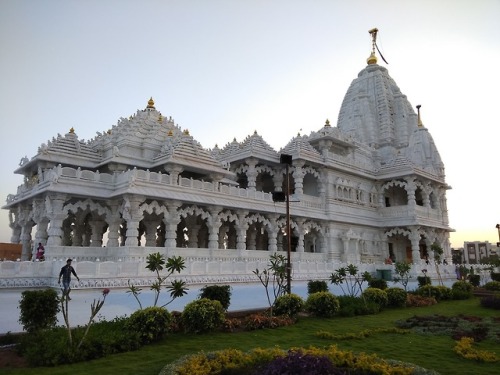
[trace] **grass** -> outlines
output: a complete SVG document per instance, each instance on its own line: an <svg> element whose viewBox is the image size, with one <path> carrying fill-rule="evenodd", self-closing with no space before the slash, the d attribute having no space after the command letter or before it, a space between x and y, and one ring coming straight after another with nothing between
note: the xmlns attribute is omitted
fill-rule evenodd
<svg viewBox="0 0 500 375"><path fill-rule="evenodd" d="M413 333L407 334L381 333L359 340L353 339L334 342L330 340L318 338L315 334L319 331L326 331L336 335L359 332L368 329L387 328L394 327L395 320L406 319L415 315L440 314L450 316L461 314L484 317L491 316L500 316L499 311L481 308L478 299L462 301L447 301L428 307L387 310L377 315L327 319L311 318L303 318L295 325L272 330L265 330L235 333L221 333L198 335L175 334L156 344L147 346L138 351L119 354L88 362L49 368L2 369L4 375L37 374L57 375L68 374L75 375L92 374L157 375L164 365L184 355L203 351L210 351L228 348L247 350L256 347L269 347L278 346L285 348L303 346L324 346L335 344L342 349L358 352L375 353L382 358L393 359L414 363L426 368L435 370L443 374L463 375L472 373L476 375L497 373L499 363L479 363L461 358L452 351L456 341L447 336L423 335ZM500 357L500 344L490 341L485 341L475 345L480 349L494 351Z"/></svg>

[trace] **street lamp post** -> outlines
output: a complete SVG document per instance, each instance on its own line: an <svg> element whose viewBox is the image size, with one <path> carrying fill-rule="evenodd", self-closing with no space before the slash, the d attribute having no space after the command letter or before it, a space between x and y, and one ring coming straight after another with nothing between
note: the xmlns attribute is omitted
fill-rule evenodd
<svg viewBox="0 0 500 375"><path fill-rule="evenodd" d="M286 226L287 248L286 275L287 283L286 287L286 291L289 295L291 292L291 267L292 269L291 260L291 238L290 215L290 197L289 174L289 167L292 163L292 156L287 154L280 154L280 163L286 165L286 176L285 187L286 191L284 193L279 191L273 193L273 202L286 202Z"/></svg>
<svg viewBox="0 0 500 375"><path fill-rule="evenodd" d="M499 238L499 242L497 243L497 247L500 247L500 224L496 224L496 227L498 231Z"/></svg>

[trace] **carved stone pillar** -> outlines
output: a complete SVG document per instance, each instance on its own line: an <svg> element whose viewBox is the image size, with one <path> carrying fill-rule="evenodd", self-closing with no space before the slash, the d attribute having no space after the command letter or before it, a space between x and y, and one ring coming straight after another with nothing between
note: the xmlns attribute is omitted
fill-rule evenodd
<svg viewBox="0 0 500 375"><path fill-rule="evenodd" d="M107 225L105 221L101 219L93 219L89 221L89 223L91 230L91 240L90 247L102 247L103 241L102 242L103 237L104 229Z"/></svg>
<svg viewBox="0 0 500 375"><path fill-rule="evenodd" d="M304 162L300 161L295 161L294 166L292 174L294 179L294 183L295 195L300 197L303 193L303 179L305 174L302 168L304 164Z"/></svg>
<svg viewBox="0 0 500 375"><path fill-rule="evenodd" d="M144 198L139 196L131 195L126 197L125 195L122 208L122 217L126 220L127 224L127 228L125 244L127 246L138 246L139 223L143 218L143 213L140 209L140 206Z"/></svg>
<svg viewBox="0 0 500 375"><path fill-rule="evenodd" d="M278 249L277 244L277 238L279 230L279 228L277 224L278 215L270 215L270 222L268 230L268 249L272 254L276 253Z"/></svg>
<svg viewBox="0 0 500 375"><path fill-rule="evenodd" d="M167 165L166 167L165 165L165 169L169 174L171 179L171 183L175 185L176 185L180 182L178 182L180 173L182 173L184 169L183 167L175 165Z"/></svg>
<svg viewBox="0 0 500 375"><path fill-rule="evenodd" d="M73 230L73 236L72 245L75 246L80 247L78 246L83 246L86 230L85 226L86 226L85 218L87 213L86 212L81 210L77 210L74 214L75 218Z"/></svg>
<svg viewBox="0 0 500 375"><path fill-rule="evenodd" d="M191 248L198 248L198 236L201 226L197 224L191 224L193 225L189 225L188 236L189 236L188 243L188 247Z"/></svg>
<svg viewBox="0 0 500 375"><path fill-rule="evenodd" d="M247 230L247 246L248 250L256 250L256 238L257 232L254 224Z"/></svg>
<svg viewBox="0 0 500 375"><path fill-rule="evenodd" d="M120 213L120 203L116 201L111 201L113 202L109 202L110 210L106 214L106 220L108 224L108 236L107 247L119 247L120 227L121 222L122 224L122 219Z"/></svg>
<svg viewBox="0 0 500 375"><path fill-rule="evenodd" d="M150 218L148 219L143 221L144 224L146 229L145 234L145 246L150 247L155 247L156 245L156 241L157 229L160 224L161 220L160 218L154 219Z"/></svg>
<svg viewBox="0 0 500 375"><path fill-rule="evenodd" d="M317 184L318 182L318 188L319 198L323 201L325 200L327 191L328 181L326 175L325 169L321 167L320 171L320 175Z"/></svg>
<svg viewBox="0 0 500 375"><path fill-rule="evenodd" d="M33 242L31 252L33 257L36 253L36 250L38 246L38 243L46 244L48 235L47 232L49 222L47 217L46 219L45 200L37 199L32 202L32 219L36 225L37 229L35 234L35 238Z"/></svg>
<svg viewBox="0 0 500 375"><path fill-rule="evenodd" d="M255 191L256 189L256 182L257 172L256 170L257 160L253 158L250 158L245 160L248 166L247 174L248 186L249 190Z"/></svg>
<svg viewBox="0 0 500 375"><path fill-rule="evenodd" d="M219 249L223 249L225 248L224 246L226 237L228 234L229 229L227 225L221 225L220 229L219 227L218 240L218 247ZM228 243L228 248L230 248L229 245Z"/></svg>
<svg viewBox="0 0 500 375"><path fill-rule="evenodd" d="M349 254L349 245L350 239L344 236L343 238L342 236L343 251L341 257L342 262L348 262Z"/></svg>
<svg viewBox="0 0 500 375"><path fill-rule="evenodd" d="M246 242L246 233L249 227L248 223L246 221L246 215L249 213L246 211L238 211L237 216L238 214L238 220L236 224L237 238L237 242L236 246L237 250L245 250L247 249Z"/></svg>
<svg viewBox="0 0 500 375"><path fill-rule="evenodd" d="M431 204L430 203L430 194L432 191L432 190L428 184L423 190L423 201L424 207L430 208Z"/></svg>
<svg viewBox="0 0 500 375"><path fill-rule="evenodd" d="M168 214L165 214L163 219L165 226L165 247L170 248L176 248L177 228L181 220L181 217L177 211L181 204L179 201L168 202L167 206L168 210Z"/></svg>
<svg viewBox="0 0 500 375"><path fill-rule="evenodd" d="M218 215L222 209L222 207L214 206L209 207L210 216L207 220L207 224L209 233L208 240L209 240L208 245L208 249L215 249L219 248L219 230L222 224L222 223Z"/></svg>
<svg viewBox="0 0 500 375"><path fill-rule="evenodd" d="M26 224L22 226L21 238L22 248L21 256L21 260L30 260L32 255L32 238L31 233L32 227L30 224Z"/></svg>
<svg viewBox="0 0 500 375"><path fill-rule="evenodd" d="M298 241L297 245L296 252L301 253L305 252L304 251L304 230L303 226L305 221L305 219L301 218L296 218L295 221L297 225L296 231L298 236Z"/></svg>
<svg viewBox="0 0 500 375"><path fill-rule="evenodd" d="M429 262L434 262L435 258L435 253L432 249L433 241L429 240L431 239L426 238L425 240L428 257Z"/></svg>
<svg viewBox="0 0 500 375"><path fill-rule="evenodd" d="M283 183L284 179L284 172L282 168L277 168L273 176L274 190L275 191L277 192L281 192L282 190Z"/></svg>
<svg viewBox="0 0 500 375"><path fill-rule="evenodd" d="M409 237L410 241L411 241L412 255L412 263L421 263L420 254L419 241L420 243L420 235L418 232L418 228L413 228L411 229L411 233Z"/></svg>
<svg viewBox="0 0 500 375"><path fill-rule="evenodd" d="M415 197L416 187L415 181L412 177L407 180L407 194L408 206L412 208L416 207L416 195Z"/></svg>
<svg viewBox="0 0 500 375"><path fill-rule="evenodd" d="M63 229L62 228L63 222L67 215L63 211L64 204L66 199L66 195L55 195L57 196L47 197L46 202L47 211L47 215L50 220L50 224L48 234L47 246L61 246L62 244Z"/></svg>

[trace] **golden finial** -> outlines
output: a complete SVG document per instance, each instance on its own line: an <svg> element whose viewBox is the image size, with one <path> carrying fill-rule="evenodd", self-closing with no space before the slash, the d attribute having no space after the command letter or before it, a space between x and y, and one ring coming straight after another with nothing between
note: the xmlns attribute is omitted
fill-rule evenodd
<svg viewBox="0 0 500 375"><path fill-rule="evenodd" d="M73 127L71 127L69 131L70 134L74 134L75 131Z"/></svg>
<svg viewBox="0 0 500 375"><path fill-rule="evenodd" d="M158 122L161 123L163 119L162 115L161 114L160 112L158 119Z"/></svg>
<svg viewBox="0 0 500 375"><path fill-rule="evenodd" d="M151 98L153 97L151 97L148 102L147 108L150 109L155 109L154 102L155 101Z"/></svg>
<svg viewBox="0 0 500 375"><path fill-rule="evenodd" d="M417 110L418 119L417 121L418 127L423 127L423 124L421 118L420 111L421 105L418 105L416 106Z"/></svg>
<svg viewBox="0 0 500 375"><path fill-rule="evenodd" d="M330 127L330 123L329 119L326 119L325 123L325 127Z"/></svg>
<svg viewBox="0 0 500 375"><path fill-rule="evenodd" d="M369 30L369 34L371 35L372 39L372 50L370 55L368 59L367 60L367 64L369 65L376 64L377 62L377 57L375 56L376 40L378 29L376 28L372 28L374 29Z"/></svg>
<svg viewBox="0 0 500 375"><path fill-rule="evenodd" d="M107 134L110 135L112 134L112 132L110 128L108 131L107 129Z"/></svg>
<svg viewBox="0 0 500 375"><path fill-rule="evenodd" d="M173 136L173 132L172 129L170 129L167 134L170 138L171 137Z"/></svg>
<svg viewBox="0 0 500 375"><path fill-rule="evenodd" d="M186 129L183 131L184 135L190 135L189 131L190 130Z"/></svg>

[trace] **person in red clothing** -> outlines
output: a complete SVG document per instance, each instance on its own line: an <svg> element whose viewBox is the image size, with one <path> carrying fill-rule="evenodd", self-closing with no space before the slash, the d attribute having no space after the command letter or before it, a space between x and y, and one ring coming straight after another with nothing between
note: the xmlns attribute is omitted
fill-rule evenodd
<svg viewBox="0 0 500 375"><path fill-rule="evenodd" d="M71 265L72 259L68 259L66 265L62 267L59 275L58 284L60 284L61 280L61 276L63 280L63 298L66 296L68 300L72 300L69 296L69 294L71 290L70 286L71 280L71 274L72 274L76 277L79 282L80 280L76 273L74 269Z"/></svg>
<svg viewBox="0 0 500 375"><path fill-rule="evenodd" d="M41 242L40 242L37 248L36 257L37 260L42 261L44 260L44 251L45 253L44 247Z"/></svg>

